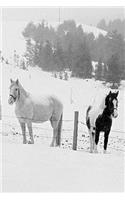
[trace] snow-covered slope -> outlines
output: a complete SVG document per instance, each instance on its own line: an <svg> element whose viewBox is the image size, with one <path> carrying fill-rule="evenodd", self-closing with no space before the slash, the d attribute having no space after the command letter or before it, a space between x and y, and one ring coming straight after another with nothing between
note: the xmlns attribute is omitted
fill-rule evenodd
<svg viewBox="0 0 125 200"><path fill-rule="evenodd" d="M4 192L123 192L124 188L124 180L123 176L124 170L124 163L123 156L118 156L110 154L107 155L103 154L91 154L83 152L76 151L67 151L66 149L54 148L47 147L40 144L34 145L30 145L14 144L5 143L3 146L3 183L2 187Z"/></svg>
<svg viewBox="0 0 125 200"><path fill-rule="evenodd" d="M0 47L2 50L4 57L9 59L10 62L12 62L13 54L14 50L16 50L18 54L22 55L25 51L25 41L22 35L22 32L28 23L26 20L26 22L22 22L18 23L18 21L10 21L6 23L3 23L3 36L2 41L3 39L3 43L2 48L0 45ZM90 25L82 24L82 27L85 33L89 33L92 32L96 38L100 35L98 34L103 34L104 36L108 33L107 32ZM48 23L47 25L54 27L56 30L59 24L58 22L54 22L52 23ZM79 25L81 24L77 24L77 26ZM11 36L11 41L10 39Z"/></svg>
<svg viewBox="0 0 125 200"><path fill-rule="evenodd" d="M94 35L96 39L99 35L99 34L103 34L101 35L106 36L107 32L94 26L90 25L82 24L83 31L86 33L91 33L91 31Z"/></svg>
<svg viewBox="0 0 125 200"><path fill-rule="evenodd" d="M80 123L85 121L85 115L87 106L93 102L96 97L107 93L107 89L99 82L95 82L94 80L85 80L72 78L68 81L65 81L53 78L50 74L37 69L32 68L27 71L20 70L7 65L4 65L2 72L3 77L2 84L2 109L3 118L0 137L0 142L2 142L2 150L1 154L3 159L3 191L9 192L41 192L45 191L58 192L60 191L65 192L103 192L108 191L113 192L118 192L123 191L124 167L123 153L124 149L124 135L123 131L125 131L124 122L124 114L123 110L124 104L124 88L120 89L119 100L119 117L113 121L112 132L111 130L108 148L108 154L102 154L103 136L102 134L101 137L98 154L89 154L89 136L87 132L87 128ZM18 78L22 84L28 91L38 93L54 93L60 97L64 105L64 111L62 133L61 148L51 148L49 147L52 137L52 129L49 122L37 125L33 123L33 128L35 143L34 145L22 145L22 137L20 127L14 113L14 106L8 105L8 101L10 78L14 79ZM71 151L72 145L74 111L79 110L78 151ZM114 132L113 130L118 130L118 132Z"/></svg>
<svg viewBox="0 0 125 200"><path fill-rule="evenodd" d="M65 81L53 78L50 74L42 71L36 68L32 68L27 71L17 69L7 65L8 66L3 66L2 75L3 79L2 84L2 91L0 91L2 94L2 106L3 104L2 111L3 115L14 115L14 106L12 106L8 105L8 96L9 92L10 78L14 79L19 78L20 81L26 90L37 94L40 93L53 93L59 97L62 101L64 105L64 119L70 118L69 119L73 120L74 110L78 110L80 113L80 120L84 121L85 123L85 115L87 106L88 106L93 103L98 96L107 94L109 89L108 89L101 84L101 82L92 80L85 80L72 78L68 81ZM124 99L124 89L123 87L120 91L119 96L119 114L118 118L114 120L113 125L113 129L123 131L124 129L123 125L124 123L123 115ZM5 121L8 120L5 117Z"/></svg>
<svg viewBox="0 0 125 200"><path fill-rule="evenodd" d="M103 34L101 35L106 36L107 32L94 26L85 24L77 23L77 26L81 25L83 29L84 32L87 33L93 33L96 39L99 35L99 34ZM49 27L50 25L56 29L57 29L57 28L59 25L59 23L57 22L53 23L51 23L50 22Z"/></svg>

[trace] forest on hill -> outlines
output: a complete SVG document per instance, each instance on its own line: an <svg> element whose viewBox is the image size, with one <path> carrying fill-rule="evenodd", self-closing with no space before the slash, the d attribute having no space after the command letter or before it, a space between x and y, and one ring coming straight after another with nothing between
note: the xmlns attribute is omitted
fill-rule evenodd
<svg viewBox="0 0 125 200"><path fill-rule="evenodd" d="M119 28L118 21L120 25L122 22L117 20L117 24L112 30L107 28L107 35L100 34L96 38L93 33L88 33L84 32L84 26L76 24L74 20L65 21L61 24L59 24L56 29L49 25L43 20L41 23L36 24L30 21L25 28L22 33L25 39L26 43L26 51L24 55L26 59L28 64L32 66L37 66L46 71L62 71L68 69L72 71L72 75L76 77L85 78L91 78L93 75L92 71L93 71L92 61L99 62L96 66L95 73L94 75L96 79L103 80L107 82L113 82L120 83L121 80L125 79L125 44L124 35L121 29L119 33ZM104 23L100 22L96 27L103 28ZM111 25L111 21L109 24ZM109 25L106 26L109 27Z"/></svg>

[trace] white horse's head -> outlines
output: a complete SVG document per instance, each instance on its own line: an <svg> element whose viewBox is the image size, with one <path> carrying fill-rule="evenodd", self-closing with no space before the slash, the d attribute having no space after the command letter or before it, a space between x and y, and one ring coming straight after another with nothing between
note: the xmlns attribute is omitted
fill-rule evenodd
<svg viewBox="0 0 125 200"><path fill-rule="evenodd" d="M14 82L11 78L10 80L11 84L10 87L10 91L9 96L8 103L11 105L19 99L20 92L19 85L19 80L18 79L15 81Z"/></svg>

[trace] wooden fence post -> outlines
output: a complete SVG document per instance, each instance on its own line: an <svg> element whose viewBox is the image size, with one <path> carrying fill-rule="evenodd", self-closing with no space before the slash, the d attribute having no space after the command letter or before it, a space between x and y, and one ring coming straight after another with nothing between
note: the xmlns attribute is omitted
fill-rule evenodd
<svg viewBox="0 0 125 200"><path fill-rule="evenodd" d="M72 148L73 150L77 150L77 143L78 129L78 118L79 112L77 111L75 111L74 118L74 126L73 139L73 144Z"/></svg>
<svg viewBox="0 0 125 200"><path fill-rule="evenodd" d="M62 117L63 117L62 115L58 125L58 133L56 138L56 142L57 146L61 146L61 136L62 122Z"/></svg>

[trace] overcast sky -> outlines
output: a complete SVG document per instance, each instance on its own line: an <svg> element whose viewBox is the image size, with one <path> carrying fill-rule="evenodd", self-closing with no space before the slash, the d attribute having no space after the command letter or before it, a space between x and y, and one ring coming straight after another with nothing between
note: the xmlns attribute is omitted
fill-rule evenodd
<svg viewBox="0 0 125 200"><path fill-rule="evenodd" d="M73 19L77 22L82 23L95 25L103 18L108 22L109 20L113 20L114 19L119 18L123 19L125 16L124 17L125 12L123 7L97 7L93 7L69 8L65 8L65 7L60 9L60 19L61 21L69 19ZM51 8L4 8L3 11L3 19L6 21L31 21L39 21L43 19L47 20L49 22L55 22L59 21L59 8L53 8L49 7Z"/></svg>

